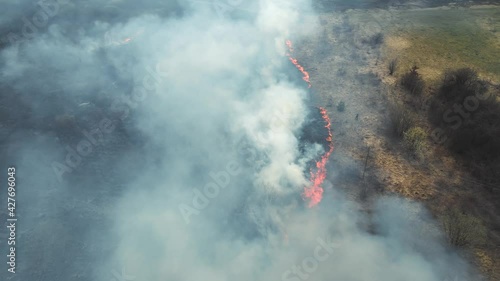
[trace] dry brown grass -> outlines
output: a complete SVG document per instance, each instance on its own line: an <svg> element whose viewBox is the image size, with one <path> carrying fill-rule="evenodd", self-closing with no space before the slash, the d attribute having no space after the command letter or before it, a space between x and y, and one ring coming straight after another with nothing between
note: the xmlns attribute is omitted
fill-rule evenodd
<svg viewBox="0 0 500 281"><path fill-rule="evenodd" d="M332 126L337 153L363 164L368 146L370 149L370 156L368 162L368 174L382 185L385 192L398 194L424 202L435 216L439 216L448 208L455 205L463 205L469 208L473 214L485 222L489 230L489 240L484 247L472 250L483 252L475 260L484 272L496 272L500 269L499 258L495 251L500 243L500 233L493 223L500 221L492 207L494 203L487 195L471 188L473 181L462 165L448 150L431 142L423 161L416 160L409 155L401 140L396 139L390 133L388 113L388 101L394 98L399 100L419 116L415 124L429 132L432 128L421 110L420 100L409 95L404 95L397 87L397 78L414 64L417 53L422 57L422 49L417 50L410 31L417 21L412 18L404 19L403 11L365 10L353 10L343 13L322 14L319 19L324 23L317 37L301 43L300 48L296 48L299 61L303 61L309 71L314 89L325 105L332 100L336 101L345 100L349 102L344 113L338 113L333 104L327 108L331 114ZM454 68L464 62L436 59L436 53L426 52L426 57L418 63L420 73L432 90L432 79L439 80L445 68ZM381 51L364 44L362 40L382 31L385 33ZM365 75L373 72L382 81L381 85L359 82L359 75ZM416 17L418 13L442 14L439 20L446 21L446 11L429 9L406 11ZM469 17L471 25L478 26L475 21L484 17L478 15L491 13L477 8ZM387 66L390 60L398 58L398 69L393 77L388 74ZM348 191L357 188L356 183L347 182L342 184ZM315 50L320 45L326 45L326 53L319 55ZM341 77L333 76L341 67L345 74ZM471 206L465 205L467 198L473 198ZM479 71L481 75L488 75L487 71ZM426 88L424 95L429 95L429 89ZM408 56L400 56L404 52L409 52ZM355 115L359 113L359 120L355 120ZM394 33L386 33L393 28ZM350 57L353 52L357 57ZM500 8L495 8L498 14Z"/></svg>
<svg viewBox="0 0 500 281"><path fill-rule="evenodd" d="M438 23L436 28L430 31L424 26L415 26L411 29L401 29L395 28L393 33L387 36L383 49L383 65L396 57L400 63L400 67L395 76L401 75L405 65L409 67L414 64L419 65L419 72L431 89L437 85L446 70L472 66L479 73L481 78L496 82L500 81L500 43L498 32L499 20L491 21L491 15L500 13L500 7L494 7L489 10L479 9L468 11L440 11L441 15L439 20L449 20L451 25L442 25ZM427 200L429 206L435 215L440 216L450 207L464 205L487 226L489 238L484 246L470 245L470 250L474 253L475 261L483 273L492 280L500 280L500 258L499 254L500 236L498 225L500 221L500 213L494 199L471 177L463 165L448 151L444 147L434 146L426 158L430 169L405 164L407 157L399 152L388 150L381 150L381 155L376 158L380 171L385 171L388 176L386 183L389 189L416 199ZM394 87L396 80L384 73L386 70L380 67L375 70L386 84ZM459 17L470 20L467 27L455 26L461 30L453 30L453 23ZM416 20L420 11L412 11L405 14L411 19ZM422 125L431 128L424 118L419 118ZM407 104L411 104L411 99L399 95ZM403 168L407 173L397 172ZM422 11L425 19L427 11Z"/></svg>

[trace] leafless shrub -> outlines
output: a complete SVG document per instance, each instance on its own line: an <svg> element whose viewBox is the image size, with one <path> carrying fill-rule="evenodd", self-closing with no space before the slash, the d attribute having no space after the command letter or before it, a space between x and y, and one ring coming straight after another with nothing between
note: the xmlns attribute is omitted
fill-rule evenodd
<svg viewBox="0 0 500 281"><path fill-rule="evenodd" d="M405 132L413 126L415 122L413 115L402 103L396 102L392 102L389 106L389 114L393 128L394 133L401 138Z"/></svg>
<svg viewBox="0 0 500 281"><path fill-rule="evenodd" d="M413 66L411 70L403 75L400 82L403 87L412 94L417 96L422 94L425 86L425 84L423 80L418 72L418 68L417 66Z"/></svg>
<svg viewBox="0 0 500 281"><path fill-rule="evenodd" d="M485 242L487 233L485 228L480 219L472 215L463 213L457 208L453 208L443 215L441 219L444 230L450 244L458 247L479 245Z"/></svg>
<svg viewBox="0 0 500 281"><path fill-rule="evenodd" d="M392 59L389 63L388 67L389 71L389 75L391 75L392 76L396 70L397 66L397 59Z"/></svg>

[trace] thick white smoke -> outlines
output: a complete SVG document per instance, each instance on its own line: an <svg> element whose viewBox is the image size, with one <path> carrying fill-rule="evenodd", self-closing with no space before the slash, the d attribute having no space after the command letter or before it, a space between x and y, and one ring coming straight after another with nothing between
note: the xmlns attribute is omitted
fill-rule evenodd
<svg viewBox="0 0 500 281"><path fill-rule="evenodd" d="M305 0L281 1L268 0L245 3L238 1L196 1L155 5L156 1L148 1L143 8L126 0L101 13L103 4L91 0L82 14L74 19L82 27L67 27L78 4L61 4L58 12L40 33L21 43L12 42L1 51L1 80L19 94L20 102L28 106L33 117L49 122L52 111L84 116L89 128L80 124L79 134L95 138L60 140L23 140L24 146L13 159L17 159L21 169L34 170L36 166L27 162L41 163L46 174L33 173L32 177L45 179L38 190L29 186L33 203L48 189L59 195L58 204L36 204L26 217L35 218L36 208L44 208L56 222L65 221L68 229L76 226L85 235L77 236L86 255L78 261L76 252L60 250L43 257L50 260L53 254L77 263L70 268L86 268L84 272L52 271L50 263L41 267L42 271L52 273L36 277L36 260L21 268L23 276L40 280L125 280L130 281L181 280L335 280L343 281L394 280L442 281L452 274L468 276L467 264L442 245L440 234L424 210L417 205L397 198L380 200L371 216L359 212L357 204L346 199L335 187L335 171L327 182L334 187L326 190L324 201L315 209L307 209L299 195L308 184L309 164L325 151L319 144L299 149L300 134L310 109L307 86L290 78L291 66L285 55L285 39L299 40L315 31L317 26L310 2ZM117 157L107 158L109 149L122 134L138 139L139 145L124 146ZM43 156L33 159L22 155L31 155L33 144L40 144ZM76 216L76 220L57 220L66 213L79 214L79 208L92 208ZM52 235L66 241L72 234L60 230ZM45 237L52 227L35 227L35 232ZM105 217L106 224L94 224L95 216ZM97 180L96 173L105 178L114 176L116 180ZM120 178L126 179L117 192L115 186ZM27 261L32 254L28 248L24 253ZM67 203L67 198L73 198L80 203ZM89 172L94 165L100 166L95 172ZM91 149L87 157L79 153ZM94 105L100 109L85 111ZM64 213L56 211L65 205ZM39 224L34 218L30 223Z"/></svg>

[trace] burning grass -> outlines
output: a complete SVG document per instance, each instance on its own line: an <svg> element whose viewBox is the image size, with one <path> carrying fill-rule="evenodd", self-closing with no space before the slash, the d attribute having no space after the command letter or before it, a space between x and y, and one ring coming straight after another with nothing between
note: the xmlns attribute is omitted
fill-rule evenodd
<svg viewBox="0 0 500 281"><path fill-rule="evenodd" d="M310 186L304 188L303 197L309 201L308 206L312 207L318 204L322 200L323 192L323 188L322 186L327 174L326 164L327 164L330 156L334 149L332 141L331 124L328 114L327 110L319 106L321 116L325 123L325 127L328 132L328 136L325 138L329 145L329 149L322 156L320 160L316 162L316 169L310 171L310 179L311 183ZM298 62L298 60L292 57L293 49L292 41L288 40L284 43L286 43L288 50L287 56L292 63L303 75L303 80L307 83L309 88L312 86L310 81L309 74Z"/></svg>

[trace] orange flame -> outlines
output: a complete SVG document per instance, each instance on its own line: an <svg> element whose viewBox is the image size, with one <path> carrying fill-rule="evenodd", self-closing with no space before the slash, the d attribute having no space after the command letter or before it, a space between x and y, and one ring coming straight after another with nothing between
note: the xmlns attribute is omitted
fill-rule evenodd
<svg viewBox="0 0 500 281"><path fill-rule="evenodd" d="M286 44L289 50L289 53L286 54L289 59L303 75L303 80L307 82L308 84L309 89L311 86L309 73L298 63L297 59L293 58L291 55L291 54L293 51L292 43L290 40L286 40Z"/></svg>
<svg viewBox="0 0 500 281"><path fill-rule="evenodd" d="M112 45L124 45L129 43L137 37L143 33L143 30L139 30L132 35L123 39L118 40L114 40L109 43Z"/></svg>
<svg viewBox="0 0 500 281"><path fill-rule="evenodd" d="M290 40L286 40L285 43L287 46L291 54L292 51L293 52L292 42Z"/></svg>
<svg viewBox="0 0 500 281"><path fill-rule="evenodd" d="M312 168L310 172L311 176L311 184L309 187L305 187L302 195L304 199L307 198L309 199L308 207L312 207L318 204L322 200L323 192L322 184L326 178L327 171L326 170L326 165L330 156L333 152L334 148L332 140L331 125L330 119L327 110L319 106L320 113L322 117L326 124L325 127L328 131L328 136L326 139L329 144L329 149L321 158L316 164L316 170L317 171L313 172ZM303 80L307 82L310 89L311 85L308 72L299 64L297 60L292 57L291 54L293 50L292 42L290 40L286 40L286 44L288 48L289 52L287 55L289 59L303 74Z"/></svg>
<svg viewBox="0 0 500 281"><path fill-rule="evenodd" d="M303 196L310 199L308 206L312 207L318 204L322 200L323 190L322 185L326 177L327 172L326 165L330 156L334 149L332 140L331 125L330 119L325 108L319 107L322 117L326 124L324 127L328 129L328 136L326 139L329 144L329 149L321 158L316 164L316 170L314 173L311 169L311 186L304 188Z"/></svg>

